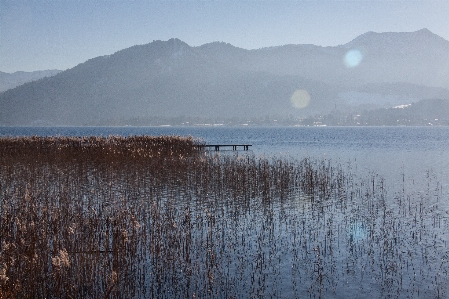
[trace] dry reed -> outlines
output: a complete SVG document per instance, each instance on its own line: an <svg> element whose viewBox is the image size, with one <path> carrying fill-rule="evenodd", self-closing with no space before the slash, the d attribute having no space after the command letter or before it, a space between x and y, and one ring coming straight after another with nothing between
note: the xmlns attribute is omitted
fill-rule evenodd
<svg viewBox="0 0 449 299"><path fill-rule="evenodd" d="M428 222L433 218L433 230L438 226L443 230L448 226L447 219L425 210L427 205L414 203L403 193L398 211L389 209L388 199L383 180L375 176L359 181L344 172L341 166L325 161L259 158L250 155L207 153L201 147L202 142L192 138L135 136L137 137L29 137L0 139L0 298L195 298L299 297L309 294L314 297L339 296L344 292L351 294L341 281L365 273L366 279L361 278L357 285L367 288L375 282L382 289L367 292L387 298L403 291L412 297L420 291L413 286L421 282L404 267L416 269L423 279L434 279L434 287L420 293L430 297L443 297L448 289L440 283L443 278L426 269L436 264L419 258L419 254L432 254L439 259L439 271L447 274L448 264L440 247L422 249L418 244L445 242L446 235L434 236Z"/></svg>

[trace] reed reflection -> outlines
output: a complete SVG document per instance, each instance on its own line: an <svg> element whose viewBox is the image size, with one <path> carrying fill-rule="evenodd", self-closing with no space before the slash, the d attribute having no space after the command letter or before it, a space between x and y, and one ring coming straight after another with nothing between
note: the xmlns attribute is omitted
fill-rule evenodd
<svg viewBox="0 0 449 299"><path fill-rule="evenodd" d="M23 297L32 290L37 298L65 298L105 297L162 298L185 297L195 298L304 297L322 298L395 297L403 298L412 297L440 298L447 296L448 286L444 283L448 270L447 242L449 221L439 208L441 197L430 194L388 194L383 179L375 175L357 177L348 169L326 160L307 158L302 160L255 157L250 154L213 154L200 151L196 140L177 137L111 137L85 140L74 138L1 140L0 188L1 216L0 291L6 296Z"/></svg>

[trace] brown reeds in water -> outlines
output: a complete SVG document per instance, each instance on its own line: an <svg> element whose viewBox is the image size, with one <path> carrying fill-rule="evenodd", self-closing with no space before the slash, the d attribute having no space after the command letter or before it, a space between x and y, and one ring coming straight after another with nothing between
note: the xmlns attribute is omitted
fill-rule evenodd
<svg viewBox="0 0 449 299"><path fill-rule="evenodd" d="M194 152L199 150L199 146L203 144L200 140L190 137L168 136L160 136L156 137L148 136L133 136L127 137L119 136L99 137L95 136L87 137L45 137L34 136L30 137L12 137L0 138L0 152L2 159L15 158L22 160L29 158L41 158L47 160L55 159L60 160L77 158L86 159L99 159L103 161L109 160L114 162L120 159L143 159L155 157L168 157L190 155Z"/></svg>
<svg viewBox="0 0 449 299"><path fill-rule="evenodd" d="M359 180L329 161L307 159L256 158L250 154L214 154L202 150L200 141L192 138L135 136L131 137L32 137L0 139L0 298L159 298L340 297L357 298L360 294L375 297L411 297L442 298L448 293L440 273L448 273L447 252L443 249L446 243L448 222L435 207L427 209L423 198L418 203L403 193L394 211L389 204L383 180L376 176ZM438 273L431 270L437 264Z"/></svg>
<svg viewBox="0 0 449 299"><path fill-rule="evenodd" d="M97 137L32 137L0 139L1 218L0 297L34 297L38 298L85 297L99 297L126 293L129 288L133 289L138 281L129 278L129 273L134 269L138 250L143 250L146 236L139 222L143 216L151 212L153 202L145 192L159 188L171 176L163 172L175 172L184 170L186 162L198 156L198 141L192 138L139 136L127 138L112 136L107 138ZM128 201L137 199L134 193L142 191L142 203ZM140 176L141 171L151 176ZM140 206L144 209L135 210Z"/></svg>

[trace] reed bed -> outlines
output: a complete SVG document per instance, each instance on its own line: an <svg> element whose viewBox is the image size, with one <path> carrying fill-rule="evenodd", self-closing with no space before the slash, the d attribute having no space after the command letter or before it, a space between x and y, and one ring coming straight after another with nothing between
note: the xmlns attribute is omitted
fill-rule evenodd
<svg viewBox="0 0 449 299"><path fill-rule="evenodd" d="M373 174L358 179L347 167L324 160L256 157L240 153L217 154L203 150L199 140L175 136L165 137L134 136L126 137L29 137L0 139L0 298L283 298L307 297L314 298L356 298L364 295L379 298L447 298L449 221L442 208L444 199L430 181L428 192L417 194L388 194L383 179Z"/></svg>

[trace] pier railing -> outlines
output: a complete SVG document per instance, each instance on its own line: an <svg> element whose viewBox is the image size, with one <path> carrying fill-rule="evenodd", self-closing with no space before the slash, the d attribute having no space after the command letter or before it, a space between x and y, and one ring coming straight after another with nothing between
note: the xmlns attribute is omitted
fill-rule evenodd
<svg viewBox="0 0 449 299"><path fill-rule="evenodd" d="M246 151L250 149L248 148L253 145L250 144L210 144L206 145L202 145L198 146L201 148L214 149L215 151L219 151L221 147L222 148L231 148L231 146L233 151L238 150L238 148L241 148Z"/></svg>

